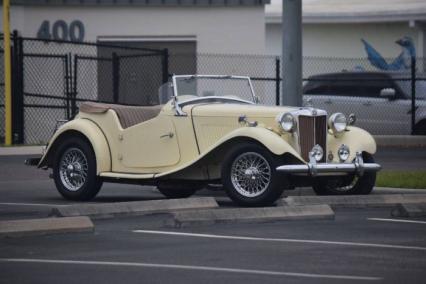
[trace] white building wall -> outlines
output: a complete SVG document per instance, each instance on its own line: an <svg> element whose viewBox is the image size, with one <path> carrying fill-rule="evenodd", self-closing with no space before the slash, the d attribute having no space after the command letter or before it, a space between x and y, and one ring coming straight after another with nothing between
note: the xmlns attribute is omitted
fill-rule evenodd
<svg viewBox="0 0 426 284"><path fill-rule="evenodd" d="M51 6L11 6L11 17L12 29L18 29L24 36L35 37L42 22L48 19L51 23L57 20L65 20L68 24L74 20L81 20L85 26L85 41L96 41L99 36L137 37L164 36L195 36L197 43L197 51L204 53L228 53L251 54L263 54L265 51L264 47L265 35L264 10L262 6L238 7L153 7L139 6L126 7L106 6L85 6L78 7L63 6L59 7Z"/></svg>
<svg viewBox="0 0 426 284"><path fill-rule="evenodd" d="M416 45L417 55L421 57L423 56L422 29L418 27L410 27L408 22L402 23L387 23L351 24L303 24L303 56L322 57L347 58L365 58L366 54L362 43L359 39L364 38L378 51L385 57L394 58L400 54L401 48L394 42L404 36L410 36L414 41ZM266 39L265 44L267 53L276 55L281 54L281 46L282 32L280 24L266 24Z"/></svg>

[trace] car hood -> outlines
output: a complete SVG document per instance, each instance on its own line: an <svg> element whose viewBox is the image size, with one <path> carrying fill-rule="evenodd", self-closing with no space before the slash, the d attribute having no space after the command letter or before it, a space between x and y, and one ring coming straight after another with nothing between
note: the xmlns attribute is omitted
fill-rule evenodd
<svg viewBox="0 0 426 284"><path fill-rule="evenodd" d="M212 104L200 104L191 106L191 110L190 113L195 117L238 117L242 115L246 115L247 117L258 118L275 118L278 114L289 111L293 110L296 108L287 107L273 106L241 104L217 103Z"/></svg>

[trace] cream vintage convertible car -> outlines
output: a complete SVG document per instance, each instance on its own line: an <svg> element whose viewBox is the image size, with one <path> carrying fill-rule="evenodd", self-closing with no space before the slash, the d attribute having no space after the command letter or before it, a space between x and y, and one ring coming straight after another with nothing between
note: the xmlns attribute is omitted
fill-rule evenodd
<svg viewBox="0 0 426 284"><path fill-rule="evenodd" d="M362 129L348 125L346 117L340 113L329 115L323 110L307 107L280 107L259 105L249 77L223 76L183 75L173 77L171 82L161 86L159 94L159 105L140 107L95 103L83 103L76 118L64 124L55 132L41 159L28 161L44 169L52 168L54 181L58 190L63 197L73 200L89 200L96 196L103 182L133 183L156 186L167 198L180 198L187 197L209 184L222 185L231 199L241 206L259 206L272 204L280 197L285 189L291 189L297 186L312 186L317 194L367 194L371 192L375 183L376 173L381 167L373 159L377 146L371 135Z"/></svg>

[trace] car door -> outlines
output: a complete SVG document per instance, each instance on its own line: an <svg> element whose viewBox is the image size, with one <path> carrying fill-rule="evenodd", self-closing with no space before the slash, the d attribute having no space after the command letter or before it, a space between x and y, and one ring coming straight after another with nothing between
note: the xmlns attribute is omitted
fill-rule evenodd
<svg viewBox="0 0 426 284"><path fill-rule="evenodd" d="M390 135L395 134L409 134L410 130L409 123L409 107L403 98L399 90L387 75L380 75L378 79L377 74L376 76L367 80L367 78L361 86L359 95L360 99L360 104L358 110L358 125L375 134L386 134ZM382 97L380 94L383 89L395 89L395 97L391 98Z"/></svg>
<svg viewBox="0 0 426 284"><path fill-rule="evenodd" d="M169 116L160 114L160 115L152 119L123 130L120 135L121 142L119 147L121 155L121 164L127 168L157 168L161 167L172 166L178 163L180 159L180 153L174 125Z"/></svg>
<svg viewBox="0 0 426 284"><path fill-rule="evenodd" d="M336 112L336 104L333 103L337 94L336 95L335 88L335 82L326 77L322 76L314 76L309 78L307 83L303 89L304 99L305 103L310 100L313 107L325 110L330 114Z"/></svg>
<svg viewBox="0 0 426 284"><path fill-rule="evenodd" d="M349 115L351 112L355 114L359 99L353 96L354 88L350 81L347 80L347 75L343 73L341 74L329 74L324 77L313 77L312 81L316 83L308 83L304 89L305 98L310 96L312 103L312 105L317 108L326 110L328 114L339 112Z"/></svg>

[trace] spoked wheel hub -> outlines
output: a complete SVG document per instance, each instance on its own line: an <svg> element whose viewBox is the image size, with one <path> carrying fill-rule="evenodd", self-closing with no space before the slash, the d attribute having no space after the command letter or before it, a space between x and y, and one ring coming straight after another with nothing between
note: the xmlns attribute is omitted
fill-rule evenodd
<svg viewBox="0 0 426 284"><path fill-rule="evenodd" d="M80 149L76 148L71 148L66 150L62 156L60 162L60 166L59 173L62 183L67 190L72 191L78 191L85 183L87 178L88 172L88 164L87 159L84 153Z"/></svg>
<svg viewBox="0 0 426 284"><path fill-rule="evenodd" d="M234 187L240 194L246 197L255 197L260 195L267 189L269 184L271 180L271 169L266 159L261 155L255 152L247 152L238 156L234 161L231 168L231 180Z"/></svg>

